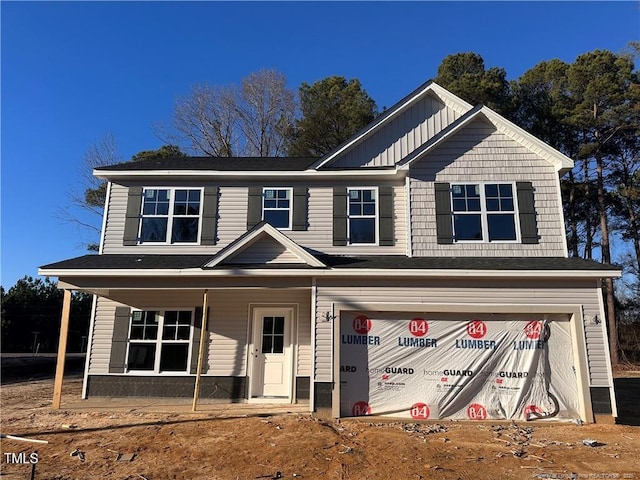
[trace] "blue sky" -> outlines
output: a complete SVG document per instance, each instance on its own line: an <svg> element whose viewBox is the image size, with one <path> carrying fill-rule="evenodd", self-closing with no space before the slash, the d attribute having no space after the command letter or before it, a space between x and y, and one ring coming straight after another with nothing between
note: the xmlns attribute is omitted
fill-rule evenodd
<svg viewBox="0 0 640 480"><path fill-rule="evenodd" d="M243 77L262 68L275 68L286 75L291 89L335 74L358 79L380 107L388 107L435 74L442 59L453 53L472 51L482 55L487 67L503 67L513 80L540 61L558 58L571 63L578 55L600 48L618 52L630 41L640 39L640 2L326 2L231 2L1 2L1 26L1 283L6 289L25 275L36 276L37 266L85 254L82 244L90 238L75 225L61 222L55 212L69 204L68 193L81 182L82 158L90 145L111 131L125 160L139 151L158 148L163 144L154 134L152 124L169 121L176 98L187 94L192 85L205 82L216 84L239 83Z"/></svg>

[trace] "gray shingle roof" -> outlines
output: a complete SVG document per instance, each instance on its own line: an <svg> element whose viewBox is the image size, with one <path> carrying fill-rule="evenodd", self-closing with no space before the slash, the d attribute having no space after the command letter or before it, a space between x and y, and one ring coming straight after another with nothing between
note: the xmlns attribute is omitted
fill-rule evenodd
<svg viewBox="0 0 640 480"><path fill-rule="evenodd" d="M437 257L376 256L351 257L320 254L316 257L331 268L340 269L350 268L363 269L383 269L468 270L559 271L599 271L606 272L619 271L618 267L578 258L532 257ZM42 266L46 270L67 270L160 269L177 269L200 268L211 259L214 255L174 255L152 254L107 254L103 255L87 255ZM265 265L236 265L235 268L265 268ZM280 268L291 268L291 265L280 265ZM225 265L219 265L216 269L225 268Z"/></svg>
<svg viewBox="0 0 640 480"><path fill-rule="evenodd" d="M106 270L121 269L176 269L199 268L213 256L211 255L173 255L151 254L108 254L102 255L90 254L42 266L41 269L80 270L86 269L89 270L102 269Z"/></svg>
<svg viewBox="0 0 640 480"><path fill-rule="evenodd" d="M140 171L163 170L236 171L303 171L318 159L312 158L272 157L177 157L172 158L145 160L134 162L126 162L114 165L99 167L95 170L104 171Z"/></svg>

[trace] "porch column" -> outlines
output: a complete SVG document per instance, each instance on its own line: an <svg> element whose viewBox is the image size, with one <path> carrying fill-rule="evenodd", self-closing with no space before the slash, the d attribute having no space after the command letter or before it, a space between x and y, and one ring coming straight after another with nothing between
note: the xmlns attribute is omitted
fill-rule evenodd
<svg viewBox="0 0 640 480"><path fill-rule="evenodd" d="M199 348L197 368L194 391L194 395L192 407L192 411L196 412L200 388L200 384L206 339L207 326L208 296L208 289L204 289L201 325L201 334Z"/></svg>
<svg viewBox="0 0 640 480"><path fill-rule="evenodd" d="M61 317L61 324L58 351L57 352L57 361L53 397L52 409L59 409L60 407L66 352L70 313L71 297L71 291L66 289L65 288L63 298L63 305Z"/></svg>

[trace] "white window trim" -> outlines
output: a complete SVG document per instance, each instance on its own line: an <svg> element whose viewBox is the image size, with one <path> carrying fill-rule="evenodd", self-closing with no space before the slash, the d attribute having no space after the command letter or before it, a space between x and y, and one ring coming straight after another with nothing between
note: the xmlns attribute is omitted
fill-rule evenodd
<svg viewBox="0 0 640 480"><path fill-rule="evenodd" d="M265 194L267 190L285 190L289 192L289 206L288 227L273 227L279 230L292 230L293 214L293 187L263 187L262 191L261 220L264 221L265 219L265 208L264 204L266 199ZM272 208L268 208L268 210L273 211L283 211L287 209L274 207Z"/></svg>
<svg viewBox="0 0 640 480"><path fill-rule="evenodd" d="M204 187L199 187L175 186L171 187L163 186L151 186L147 187L143 187L140 215L140 219L138 227L138 245L199 245L202 233L202 218L204 198ZM175 196L175 190L200 190L200 202L198 216L198 232L196 241L192 242L171 242L173 225L173 218L195 217L195 215L173 215ZM169 190L169 210L168 215L144 215L144 198L146 190ZM152 242L150 241L144 242L141 237L143 218L164 218L167 217L167 232L165 242Z"/></svg>
<svg viewBox="0 0 640 480"><path fill-rule="evenodd" d="M359 186L357 187L347 187L347 213L346 217L347 227L347 245L360 246L375 246L379 245L379 212L380 198L378 188L377 186ZM374 216L375 223L374 227L375 237L375 241L372 243L355 243L351 241L350 222L350 218L372 218L372 215L358 215L354 216L350 215L349 211L350 191L354 190L371 190L375 192L375 212Z"/></svg>
<svg viewBox="0 0 640 480"><path fill-rule="evenodd" d="M516 182L506 181L485 181L481 182L450 182L451 215L451 219L454 243L471 243L482 244L486 243L495 244L516 244L521 243L521 237ZM489 240L488 213L486 205L485 185L495 185L505 185L507 184L512 186L512 191L514 208L513 212L515 231L515 240ZM453 187L457 185L465 186L468 185L478 185L480 192L480 200L481 208L480 212L455 212L453 208ZM456 240L454 215L459 214L480 214L483 240ZM509 214L512 212L491 212L492 214L499 213Z"/></svg>
<svg viewBox="0 0 640 480"><path fill-rule="evenodd" d="M130 315L125 364L127 374L137 375L172 376L189 375L191 362L195 317L195 308L191 307L181 307L151 308L141 309L132 309ZM189 311L191 314L189 340L162 340L162 333L166 311ZM153 340L143 340L131 339L131 331L133 323L133 312L142 310L142 312L153 311L158 312L159 316L157 339ZM160 368L161 348L163 343L172 344L187 344L187 365L185 371L170 371L160 372ZM129 356L129 348L131 343L144 343L156 345L156 351L153 370L136 370L128 368Z"/></svg>

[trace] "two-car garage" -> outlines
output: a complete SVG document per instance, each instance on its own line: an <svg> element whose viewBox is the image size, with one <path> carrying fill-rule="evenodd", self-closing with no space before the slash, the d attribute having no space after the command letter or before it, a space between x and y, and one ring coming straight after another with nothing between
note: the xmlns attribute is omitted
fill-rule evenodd
<svg viewBox="0 0 640 480"><path fill-rule="evenodd" d="M549 418L556 420L586 419L592 415L586 377L586 357L583 344L577 340L583 329L575 315L568 313L519 313L342 310L334 328L339 327L334 344L339 353L339 416L386 415L418 419L459 419L470 420L503 419L529 420Z"/></svg>

